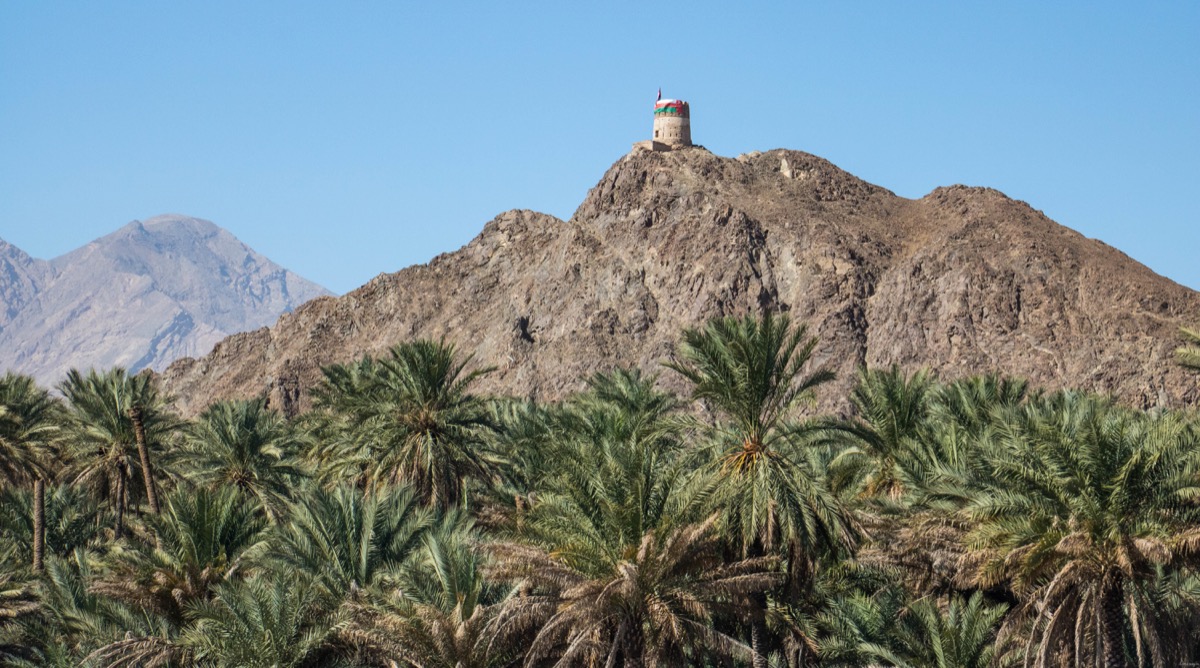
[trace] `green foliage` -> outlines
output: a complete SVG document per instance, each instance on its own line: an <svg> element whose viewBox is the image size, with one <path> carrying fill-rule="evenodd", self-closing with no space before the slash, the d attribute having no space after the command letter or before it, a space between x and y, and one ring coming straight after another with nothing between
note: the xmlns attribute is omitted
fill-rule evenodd
<svg viewBox="0 0 1200 668"><path fill-rule="evenodd" d="M277 519L284 511L295 489L306 477L295 463L303 442L277 412L266 409L262 400L219 402L208 407L184 432L184 446L173 458L176 467L197 483L211 489L233 489L254 500L272 520Z"/></svg>
<svg viewBox="0 0 1200 668"><path fill-rule="evenodd" d="M59 404L44 390L37 387L32 378L8 372L0 380L0 488L22 485L31 485L34 478L50 479L53 473L52 459L56 453L56 446L59 435Z"/></svg>
<svg viewBox="0 0 1200 668"><path fill-rule="evenodd" d="M484 373L446 342L418 341L397 345L382 356L327 368L312 412L290 423L258 401L219 402L186 425L168 412L148 376L72 371L60 386L65 403L12 373L0 380L0 666L306 666L498 668L520 665L718 665L940 668L1179 665L1200 660L1200 572L1200 427L1191 413L1126 409L1105 398L1068 392L1046 394L1019 380L990 375L940 382L926 371L862 370L849 402L853 412L842 419L811 414L816 392L832 375L811 367L817 341L783 315L718 319L684 333L669 366L690 384L692 404L658 386L657 378L622 368L588 378L585 389L555 404L472 392ZM161 512L151 515L129 410L141 407L153 471L164 488ZM45 568L33 572L34 482L44 486Z"/></svg>
<svg viewBox="0 0 1200 668"><path fill-rule="evenodd" d="M195 622L184 640L194 653L196 665L201 667L288 668L303 666L349 666L354 653L350 645L340 638L339 632L349 624L346 613L333 605L320 588L303 579L286 578L282 572L273 577L249 581L239 586L226 585L217 589L217 597L194 607Z"/></svg>
<svg viewBox="0 0 1200 668"><path fill-rule="evenodd" d="M314 419L314 432L326 439L314 451L320 474L331 483L351 476L368 489L401 484L410 486L422 502L442 508L458 505L463 499L467 479L491 483L499 463L486 448L488 432L492 430L486 403L468 390L488 369L465 371L472 358L460 359L452 345L424 340L393 346L388 357L378 360L366 358L355 364L324 368L325 383L314 392L318 409L324 411L323 419Z"/></svg>
<svg viewBox="0 0 1200 668"><path fill-rule="evenodd" d="M355 487L341 486L328 491L317 489L301 502L293 505L285 523L281 523L276 533L274 556L282 569L311 579L322 593L337 600L361 600L370 596L385 596L397 588L399 573L418 550L434 520L433 512L419 503L411 488L392 487L370 496Z"/></svg>
<svg viewBox="0 0 1200 668"><path fill-rule="evenodd" d="M85 375L72 368L58 388L67 399L67 418L64 427L69 461L64 480L89 490L96 498L106 501L119 516L130 504L145 497L144 476L138 454L130 409L138 405L142 410L148 448L153 462L160 461L168 440L182 423L168 412L148 374L129 376L124 369L115 368L105 372L90 371Z"/></svg>
<svg viewBox="0 0 1200 668"><path fill-rule="evenodd" d="M98 548L105 537L102 529L111 519L109 514L97 506L85 491L66 485L48 487L45 502L45 538L47 551L64 558L79 548ZM33 494L28 490L11 490L0 494L0 544L11 545L12 555L23 563L30 563L32 559L33 519Z"/></svg>
<svg viewBox="0 0 1200 668"><path fill-rule="evenodd" d="M1038 666L1051 665L1058 656L1072 656L1089 665L1111 665L1130 657L1159 666L1177 639L1165 637L1155 622L1164 613L1146 588L1161 583L1161 569L1181 565L1193 554L1200 534L1200 510L1194 502L1200 495L1200 442L1194 425L1172 414L1148 415L1112 405L1110 401L1082 394L1062 393L1034 402L994 440L995 447L984 451L995 479L967 504L967 513L977 524L968 541L978 555L977 583L986 587L1006 584L1026 603L1023 611L1030 617L1029 645Z"/></svg>
<svg viewBox="0 0 1200 668"><path fill-rule="evenodd" d="M759 554L794 541L806 556L849 547L854 543L852 524L837 499L832 496L824 480L824 465L815 449L806 446L806 436L815 431L814 425L793 422L799 407L812 401L816 387L834 378L826 369L804 374L816 344L803 326L793 327L787 316L766 315L762 318L724 318L711 321L704 329L684 331L676 360L668 365L693 383L692 397L708 404L722 420L713 424L709 438L715 453L710 467L719 484L713 507L721 514L726 530L745 555Z"/></svg>

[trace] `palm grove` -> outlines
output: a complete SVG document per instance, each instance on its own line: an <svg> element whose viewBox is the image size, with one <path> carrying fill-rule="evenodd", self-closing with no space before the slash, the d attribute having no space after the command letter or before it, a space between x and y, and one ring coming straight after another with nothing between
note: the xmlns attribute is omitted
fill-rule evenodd
<svg viewBox="0 0 1200 668"><path fill-rule="evenodd" d="M1173 666L1200 659L1200 577L1200 431L1190 412L1132 410L1104 397L1069 391L1046 393L1015 379L987 375L943 383L925 371L861 370L847 417L816 415L811 403L832 375L809 363L816 341L785 316L719 319L683 333L663 373L685 380L691 396L675 396L642 372L620 369L588 379L587 389L557 404L477 395L472 388L487 371L445 342L400 343L386 355L327 368L311 412L287 421L258 401L216 402L192 422L175 418L149 378L120 371L69 373L54 396L25 377L9 373L0 382L0 662L17 666L605 666ZM1200 359L1191 346L1180 353L1185 365Z"/></svg>

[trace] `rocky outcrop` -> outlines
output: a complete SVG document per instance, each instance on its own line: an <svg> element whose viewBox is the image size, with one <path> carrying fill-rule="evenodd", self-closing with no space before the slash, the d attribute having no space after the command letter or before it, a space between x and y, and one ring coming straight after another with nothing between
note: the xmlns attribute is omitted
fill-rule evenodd
<svg viewBox="0 0 1200 668"><path fill-rule="evenodd" d="M509 211L492 220L470 244L429 263L379 277L343 297L316 299L282 318L274 327L229 337L204 358L183 360L170 366L162 378L184 412L192 415L216 398L263 395L288 412L303 410L322 366L380 352L397 342L418 337L444 338L475 355L475 364L495 366L482 389L554 400L580 388L589 374L623 364L660 372L682 329L719 315L776 310L789 312L819 338L816 360L838 371L838 385L823 393L825 408L838 408L859 365L931 366L945 377L993 371L1019 375L1048 387L1074 386L1115 393L1130 403L1146 406L1195 400L1195 382L1170 361L1178 326L1200 312L1198 293L1159 276L1117 251L1055 223L1027 205L989 189L956 186L938 189L919 200L904 199L805 153L781 150L729 159L695 148L662 153L635 152L614 163L568 222L530 211ZM663 381L678 388L679 378L664 372Z"/></svg>
<svg viewBox="0 0 1200 668"><path fill-rule="evenodd" d="M214 344L233 333L261 327L310 298L330 293L273 263L210 222L181 216L164 216L134 223L52 261L35 260L9 245L0 243L0 293L4 298L4 310L0 311L0 367L32 374L46 386L58 382L69 368L125 366L134 372L147 367L160 370L179 357L207 353Z"/></svg>

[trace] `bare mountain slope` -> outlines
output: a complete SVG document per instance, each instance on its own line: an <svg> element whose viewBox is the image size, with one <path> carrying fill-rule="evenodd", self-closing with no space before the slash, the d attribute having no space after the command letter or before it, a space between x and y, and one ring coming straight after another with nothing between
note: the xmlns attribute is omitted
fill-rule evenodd
<svg viewBox="0 0 1200 668"><path fill-rule="evenodd" d="M20 249L0 239L0 334L25 306L30 303L52 272L49 262L33 258Z"/></svg>
<svg viewBox="0 0 1200 668"><path fill-rule="evenodd" d="M280 267L240 242L231 234L208 221L180 216L163 216L129 224L119 230L51 261L31 260L22 264L25 254L5 255L0 247L0 293L4 294L9 320L0 319L0 366L32 374L46 385L58 382L69 368L124 366L134 371L147 367L161 369L180 356L204 354L218 341L231 334L263 326L312 297L330 294L324 289Z"/></svg>
<svg viewBox="0 0 1200 668"><path fill-rule="evenodd" d="M818 157L783 150L728 159L695 148L666 153L632 153L612 166L568 222L530 211L510 211L489 222L478 237L461 250L374 280L341 298L316 299L267 329L232 336L203 358L177 361L164 373L165 384L188 414L217 398L263 394L288 411L302 410L322 364L345 362L413 337L444 337L498 370L487 377L484 389L553 399L580 388L587 375L623 363L659 371L681 330L713 316L776 309L788 311L820 338L817 357L838 371L840 386L824 393L826 407L835 407L859 365L929 365L947 377L996 370L1022 376L1049 387L1076 386L1112 392L1139 406L1194 399L1195 383L1170 362L1178 325L1200 312L1200 297L1103 244L1056 224L1039 212L994 190L952 186L911 201L855 178Z"/></svg>

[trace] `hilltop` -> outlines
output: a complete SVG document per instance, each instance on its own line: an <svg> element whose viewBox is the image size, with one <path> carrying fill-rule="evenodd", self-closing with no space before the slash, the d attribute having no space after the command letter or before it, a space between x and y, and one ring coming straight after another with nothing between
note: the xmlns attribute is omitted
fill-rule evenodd
<svg viewBox="0 0 1200 668"><path fill-rule="evenodd" d="M836 387L823 393L826 408L845 394L858 366L929 366L945 378L994 371L1027 377L1041 387L1071 386L1112 393L1139 407L1195 400L1195 382L1171 363L1178 326L1200 314L1199 294L1162 277L1115 249L1060 225L1028 205L990 189L950 185L913 201L860 179L815 156L785 149L725 159L698 147L666 152L634 152L617 160L568 221L526 210L497 215L469 245L422 265L379 276L346 296L318 298L266 328L225 338L208 356L172 363L162 378L184 413L192 414L219 398L267 395L272 405L291 413L304 409L322 366L380 352L399 341L420 337L444 338L475 356L475 364L495 367L480 389L553 400L579 388L591 373L624 364L660 371L682 329L715 316L772 309L788 312L820 339L815 357L838 372Z"/></svg>

